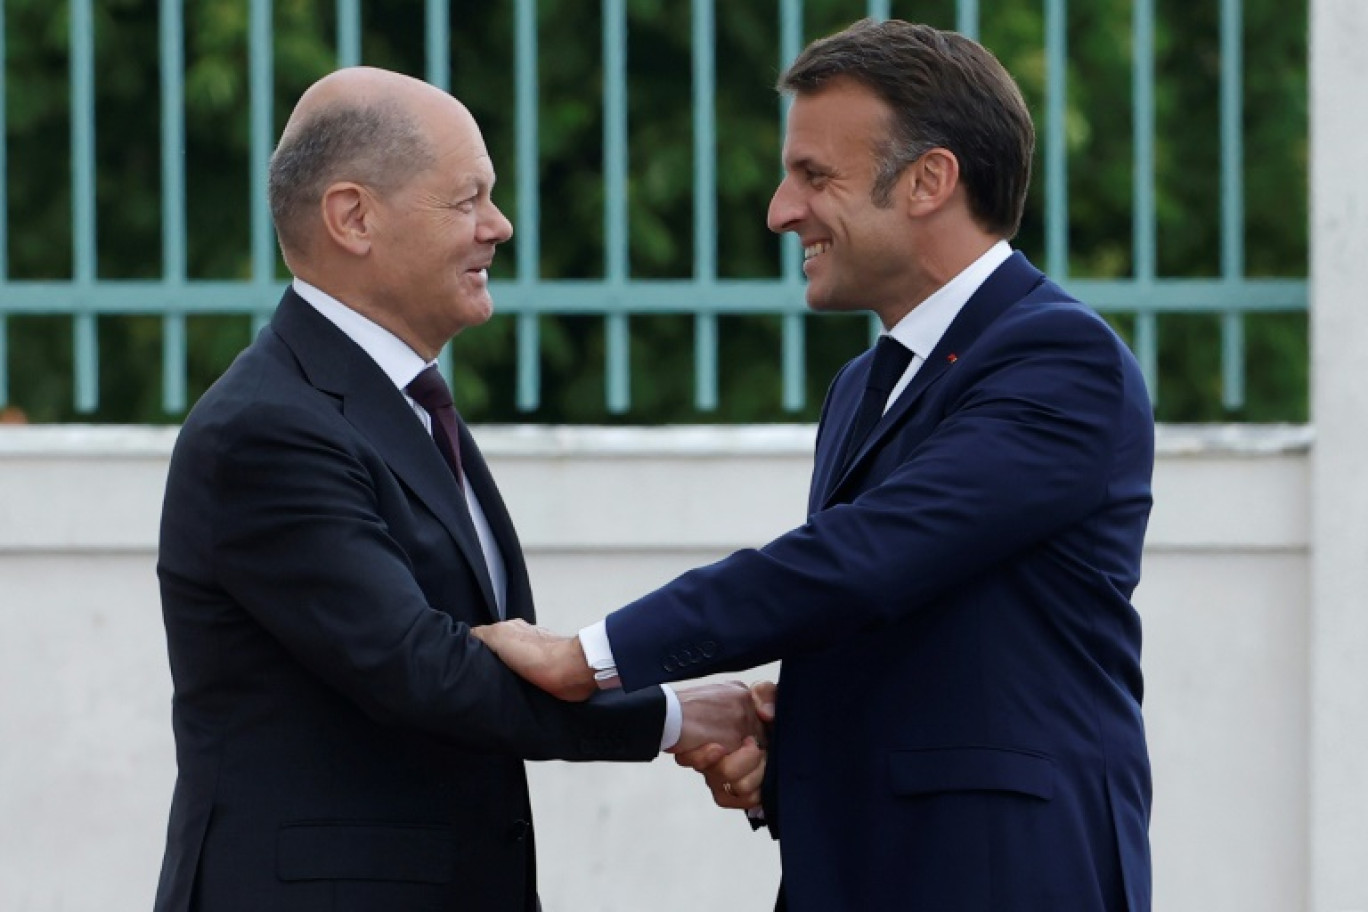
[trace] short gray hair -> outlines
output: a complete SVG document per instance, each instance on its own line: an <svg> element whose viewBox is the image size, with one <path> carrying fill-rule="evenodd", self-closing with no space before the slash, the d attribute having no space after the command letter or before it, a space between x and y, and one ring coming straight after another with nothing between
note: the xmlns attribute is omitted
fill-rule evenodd
<svg viewBox="0 0 1368 912"><path fill-rule="evenodd" d="M307 215L315 211L325 189L336 181L349 180L369 187L383 195L391 192L431 165L434 158L429 143L415 118L394 102L344 103L330 105L285 134L270 159L268 174L268 197L271 214L283 249L302 250L306 236Z"/></svg>

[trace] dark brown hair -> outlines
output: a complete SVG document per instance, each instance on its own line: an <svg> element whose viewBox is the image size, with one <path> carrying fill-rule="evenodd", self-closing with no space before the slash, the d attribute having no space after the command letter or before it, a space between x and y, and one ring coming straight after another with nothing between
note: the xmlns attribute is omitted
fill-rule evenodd
<svg viewBox="0 0 1368 912"><path fill-rule="evenodd" d="M877 153L879 161L872 197L877 205L888 206L895 181L907 166L933 148L945 148L957 157L971 212L984 228L1008 238L1017 234L1030 178L1034 141L1033 122L1016 83L997 59L983 46L959 34L899 20L863 19L841 32L810 43L781 77L777 86L782 93L814 94L840 78L852 80L876 93L893 110L887 138Z"/></svg>

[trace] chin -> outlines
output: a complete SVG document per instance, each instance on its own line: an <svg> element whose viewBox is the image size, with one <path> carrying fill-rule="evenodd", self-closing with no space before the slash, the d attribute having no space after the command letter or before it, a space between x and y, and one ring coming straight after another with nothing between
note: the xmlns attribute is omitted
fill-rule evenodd
<svg viewBox="0 0 1368 912"><path fill-rule="evenodd" d="M806 298L806 302L809 309L815 312L837 312L849 309L840 305L829 296L824 294L814 294L810 288Z"/></svg>

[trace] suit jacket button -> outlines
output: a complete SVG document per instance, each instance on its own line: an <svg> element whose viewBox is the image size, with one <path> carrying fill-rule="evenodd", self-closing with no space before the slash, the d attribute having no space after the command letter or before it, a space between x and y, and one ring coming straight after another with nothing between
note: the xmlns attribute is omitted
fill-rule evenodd
<svg viewBox="0 0 1368 912"><path fill-rule="evenodd" d="M510 840L517 842L523 842L532 828L530 822L522 819L517 819L512 824L509 831Z"/></svg>
<svg viewBox="0 0 1368 912"><path fill-rule="evenodd" d="M699 647L704 658L712 659L717 653L717 645L715 641L706 641Z"/></svg>

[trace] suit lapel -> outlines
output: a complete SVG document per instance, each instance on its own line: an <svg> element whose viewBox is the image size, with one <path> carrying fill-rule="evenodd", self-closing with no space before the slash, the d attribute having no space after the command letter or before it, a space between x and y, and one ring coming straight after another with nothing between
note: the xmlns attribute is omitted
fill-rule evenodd
<svg viewBox="0 0 1368 912"><path fill-rule="evenodd" d="M826 505L835 487L836 474L841 468L839 461L872 365L873 350L870 349L847 364L833 381L820 423L820 430L814 462L814 473L809 498L809 514L816 513Z"/></svg>
<svg viewBox="0 0 1368 912"><path fill-rule="evenodd" d="M486 561L464 499L437 447L400 392L374 361L349 337L290 290L286 291L271 326L293 351L310 383L320 390L341 397L343 415L372 444L396 476L420 499L447 529L476 575L491 618L498 615Z"/></svg>
<svg viewBox="0 0 1368 912"><path fill-rule="evenodd" d="M967 351L987 327L1010 306L1024 297L1043 280L1044 276L1019 252L1013 252L971 296L906 388L871 432L845 469L836 463L844 436L828 449L829 479L823 506L829 505L848 477L894 430L904 424L923 395L952 368L962 354ZM872 365L872 353L866 352L858 369L858 392L862 391ZM857 398L845 405L846 411L841 422L843 430L848 430L858 403Z"/></svg>
<svg viewBox="0 0 1368 912"><path fill-rule="evenodd" d="M505 613L508 619L519 618L535 624L535 618L530 583L521 546L508 511L479 448L464 421L460 419L459 426L462 463L466 478L479 502L504 561L506 581Z"/></svg>

